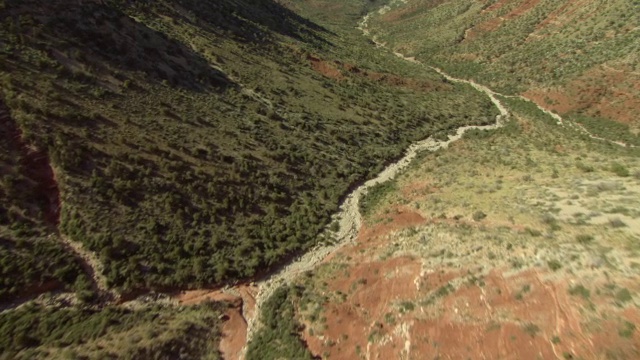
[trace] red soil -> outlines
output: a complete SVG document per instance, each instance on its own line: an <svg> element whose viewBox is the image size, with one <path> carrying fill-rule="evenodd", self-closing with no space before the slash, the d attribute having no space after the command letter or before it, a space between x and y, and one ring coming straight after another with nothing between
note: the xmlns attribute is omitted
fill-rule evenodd
<svg viewBox="0 0 640 360"><path fill-rule="evenodd" d="M21 168L23 175L33 183L28 190L34 192L30 196L31 199L44 199L40 205L44 222L54 227L58 226L60 213L60 196L57 181L46 152L26 143L23 138L22 133L15 121L10 116L9 110L4 103L0 102L0 125L1 129L0 133L4 137L3 141L9 146L9 150L19 154Z"/></svg>
<svg viewBox="0 0 640 360"><path fill-rule="evenodd" d="M349 295L344 303L332 303L326 304L324 311L326 330L322 337L310 336L309 325L303 336L313 354L319 354L328 353L330 359L358 359L356 344L366 344L369 333L373 331L385 331L390 328L383 323L375 324L371 319L382 319L395 300L415 297L417 291L413 281L420 272L420 263L410 257L401 257L385 261L360 263L349 269L349 276L332 281L328 287L333 291L339 291ZM397 358L391 354L380 353L387 358ZM349 335L345 340L343 334Z"/></svg>
<svg viewBox="0 0 640 360"><path fill-rule="evenodd" d="M430 183L425 181L419 181L403 186L400 190L400 192L405 199L414 201L426 198L428 195L439 192L439 188L430 185Z"/></svg>
<svg viewBox="0 0 640 360"><path fill-rule="evenodd" d="M505 21L514 19L526 13L535 7L541 0L525 0L519 4L519 5L506 15L499 17L495 17L468 30L465 36L465 41L471 40L485 33L493 31L500 27ZM485 9L483 13L495 12L499 10L509 2L501 0Z"/></svg>
<svg viewBox="0 0 640 360"><path fill-rule="evenodd" d="M345 80L349 77L356 77L365 78L372 81L385 83L390 86L406 88L418 91L428 92L438 90L448 90L450 86L442 83L426 80L422 80L410 78L406 78L387 73L382 73L361 69L354 65L344 63L337 61L332 62L326 61L317 56L308 54L307 59L310 63L311 67L317 72L326 77L339 81Z"/></svg>
<svg viewBox="0 0 640 360"><path fill-rule="evenodd" d="M583 312L588 302L568 293L567 280L554 278L543 270L535 269L514 273L501 269L494 269L482 278L483 283L470 283L467 270L434 269L421 273L421 261L407 255L382 261L354 262L345 272L346 276L336 276L328 280L328 289L348 294L344 302L330 302L324 305L324 332L311 334L312 324L308 324L302 335L315 355L325 354L330 359L355 359L360 354L371 359L411 358L420 359L440 358L457 359L541 359L560 358L571 355L575 358L598 359L613 351L628 358L635 357L640 338L637 334L627 339L618 335L623 319L637 324L640 319L639 310L630 308L612 312L597 328L588 327ZM450 292L442 297L433 295L440 288L453 280L459 280ZM404 312L400 310L402 301L412 303L414 308Z"/></svg>
<svg viewBox="0 0 640 360"><path fill-rule="evenodd" d="M337 80L342 80L345 78L339 69L331 63L324 61L317 57L308 54L307 58L310 62L313 69L319 73L327 77Z"/></svg>
<svg viewBox="0 0 640 360"><path fill-rule="evenodd" d="M554 26L561 27L566 24L572 21L582 21L585 19L575 19L576 12L592 0L575 0L573 1L569 1L564 4L557 9L553 11L541 22L537 25L536 30L539 30L547 27Z"/></svg>
<svg viewBox="0 0 640 360"><path fill-rule="evenodd" d="M411 209L399 206L390 210L388 213L378 215L377 219L379 222L370 226L364 225L360 231L358 239L358 243L368 242L372 239L378 238L391 232L405 228L422 224L424 224L426 221L420 214L411 210Z"/></svg>
<svg viewBox="0 0 640 360"><path fill-rule="evenodd" d="M194 290L182 292L174 298L181 304L188 305L198 304L207 301L219 301L229 303L229 307L225 313L225 319L222 329L222 337L219 348L224 360L235 360L240 359L241 351L245 344L247 333L247 319L251 319L254 315L255 309L255 296L258 289L254 286L241 285L233 289L239 296L217 290Z"/></svg>
<svg viewBox="0 0 640 360"><path fill-rule="evenodd" d="M219 349L222 355L222 358L226 360L236 360L241 358L241 353L246 341L247 331L247 323L240 310L236 306L228 309L225 314L228 318L224 323L222 330L222 338L219 345Z"/></svg>
<svg viewBox="0 0 640 360"><path fill-rule="evenodd" d="M482 12L492 12L497 11L499 10L509 2L509 0L500 0L483 10Z"/></svg>
<svg viewBox="0 0 640 360"><path fill-rule="evenodd" d="M551 273L545 268L536 267L520 270L477 264L459 268L442 265L425 266L422 259L406 254L384 255L394 241L393 232L429 222L408 208L400 206L380 215L377 223L363 226L356 244L342 248L333 258L346 266L322 278L329 300L322 304L321 322L306 322L302 337L313 354L328 359L428 359L435 358L458 359L541 359L564 358L601 359L613 354L618 358L637 358L640 336L638 330L628 337L619 335L625 323L640 324L640 312L635 308L619 307L612 303L612 295L600 295L593 289L604 288L604 284L584 284L593 291L588 299L569 294L569 289L582 281L579 275L566 272ZM415 182L400 189L405 196L417 196L433 190L427 182ZM634 293L639 286L630 280L618 280L618 284ZM511 254L516 257L534 255L515 251ZM482 226L505 226L483 222ZM454 221L433 219L436 223Z"/></svg>
<svg viewBox="0 0 640 360"><path fill-rule="evenodd" d="M422 9L423 6L427 6L432 7L438 5L432 2L441 3L445 1L443 0L440 1L429 1L429 5L421 4L413 4L394 9L395 10L390 11L379 17L379 21L387 23L392 23L409 17L418 10Z"/></svg>
<svg viewBox="0 0 640 360"><path fill-rule="evenodd" d="M637 110L640 106L640 74L635 74L625 69L617 69L606 66L601 66L587 71L580 77L571 81L562 88L547 89L535 88L521 94L545 108L564 114L575 112L580 112L586 115L606 118L623 123L634 124L639 124L640 120L637 116Z"/></svg>

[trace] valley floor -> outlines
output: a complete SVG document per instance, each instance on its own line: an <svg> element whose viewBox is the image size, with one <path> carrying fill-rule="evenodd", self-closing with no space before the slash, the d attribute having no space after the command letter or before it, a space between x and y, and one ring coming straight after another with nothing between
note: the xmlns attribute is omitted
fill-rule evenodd
<svg viewBox="0 0 640 360"><path fill-rule="evenodd" d="M444 151L425 154L394 182L385 196L366 219L355 244L343 248L309 276L303 277L294 285L305 289L296 302L301 321L305 324L304 337L313 353L329 359L426 358L544 359L551 358L600 359L604 358L631 359L639 357L640 335L635 331L640 317L637 285L640 227L638 222L640 203L640 162L633 150L594 141L573 130L562 128L549 116L528 106L521 100L509 100L514 117L506 127L493 132L472 134Z"/></svg>

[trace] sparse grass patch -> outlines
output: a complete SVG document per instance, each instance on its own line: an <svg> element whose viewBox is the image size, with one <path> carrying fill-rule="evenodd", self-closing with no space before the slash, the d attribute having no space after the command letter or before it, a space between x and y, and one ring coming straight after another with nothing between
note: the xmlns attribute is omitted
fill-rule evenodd
<svg viewBox="0 0 640 360"><path fill-rule="evenodd" d="M586 245L587 245L593 242L594 238L592 235L584 234L578 234L580 235L576 235L576 241L581 244Z"/></svg>

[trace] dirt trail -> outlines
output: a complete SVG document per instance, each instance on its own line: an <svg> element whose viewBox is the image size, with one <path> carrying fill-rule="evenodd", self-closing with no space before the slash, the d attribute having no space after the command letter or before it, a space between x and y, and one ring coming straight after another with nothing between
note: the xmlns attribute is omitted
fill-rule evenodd
<svg viewBox="0 0 640 360"><path fill-rule="evenodd" d="M60 233L59 238L62 242L66 250L70 251L79 259L81 267L90 278L92 280L93 290L97 292L101 299L101 301L108 302L117 302L120 298L120 294L109 288L107 284L107 280L103 273L104 268L102 263L94 253L84 248L83 244L72 240L67 236Z"/></svg>

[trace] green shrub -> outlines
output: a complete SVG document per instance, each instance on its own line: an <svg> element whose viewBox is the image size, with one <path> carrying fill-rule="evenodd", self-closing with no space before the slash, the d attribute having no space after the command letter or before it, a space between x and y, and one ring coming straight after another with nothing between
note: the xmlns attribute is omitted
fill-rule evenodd
<svg viewBox="0 0 640 360"><path fill-rule="evenodd" d="M630 292L627 288L623 288L618 291L615 295L615 297L619 304L623 304L632 300L632 296Z"/></svg>
<svg viewBox="0 0 640 360"><path fill-rule="evenodd" d="M487 216L484 212L480 211L476 211L472 216L473 220L477 222L482 220L486 218Z"/></svg>
<svg viewBox="0 0 640 360"><path fill-rule="evenodd" d="M620 328L618 332L621 337L627 338L631 338L633 335L636 329L636 325L635 324L628 321L624 321L622 328Z"/></svg>
<svg viewBox="0 0 640 360"><path fill-rule="evenodd" d="M591 243L592 241L593 243L594 238L592 235L584 234L580 234L576 236L576 241L581 244L586 245Z"/></svg>
<svg viewBox="0 0 640 360"><path fill-rule="evenodd" d="M562 268L562 264L557 260L553 259L548 261L547 264L552 271L556 271Z"/></svg>
<svg viewBox="0 0 640 360"><path fill-rule="evenodd" d="M576 285L569 289L568 291L570 295L577 295L581 296L585 300L589 299L590 295L590 291L582 285L580 284L581 285Z"/></svg>
<svg viewBox="0 0 640 360"><path fill-rule="evenodd" d="M610 166L612 167L609 169L617 175L622 177L626 177L630 176L630 173L628 169L623 165L619 163L614 163Z"/></svg>

